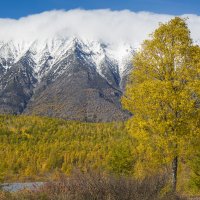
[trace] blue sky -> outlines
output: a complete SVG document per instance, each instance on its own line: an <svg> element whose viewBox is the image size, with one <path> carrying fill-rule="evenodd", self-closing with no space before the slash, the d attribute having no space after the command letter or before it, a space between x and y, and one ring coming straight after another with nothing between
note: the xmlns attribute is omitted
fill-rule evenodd
<svg viewBox="0 0 200 200"><path fill-rule="evenodd" d="M1 4L0 5L0 18L18 18L29 15L49 10L58 9L62 9L67 10L76 8L89 9L103 9L108 8L113 10L117 10L128 9L134 11L148 11L158 13L171 14L175 15L188 14L195 14L200 15L200 0L0 0Z"/></svg>

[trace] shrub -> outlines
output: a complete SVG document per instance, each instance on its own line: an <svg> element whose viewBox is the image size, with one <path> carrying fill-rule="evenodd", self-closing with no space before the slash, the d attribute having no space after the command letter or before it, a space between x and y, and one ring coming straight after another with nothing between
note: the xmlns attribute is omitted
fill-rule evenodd
<svg viewBox="0 0 200 200"><path fill-rule="evenodd" d="M141 181L130 178L123 176L115 176L109 175L99 172L89 171L85 173L75 170L69 178L63 175L60 177L59 181L55 182L50 182L46 184L42 187L38 189L30 191L25 191L14 194L10 200L181 200L183 199L172 193L168 193L162 194L162 191L165 187L168 181L168 179L164 176L158 176L145 179Z"/></svg>

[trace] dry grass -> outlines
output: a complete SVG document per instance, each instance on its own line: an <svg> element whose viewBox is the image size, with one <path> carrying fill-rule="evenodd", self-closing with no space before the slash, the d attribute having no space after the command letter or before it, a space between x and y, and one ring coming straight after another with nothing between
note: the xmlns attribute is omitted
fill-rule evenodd
<svg viewBox="0 0 200 200"><path fill-rule="evenodd" d="M162 192L166 186L167 182L166 177L160 176L155 177L146 179L142 181L138 181L127 177L118 177L102 174L104 173L90 171L87 173L82 173L79 171L75 171L71 177L61 176L58 182L51 182L36 190L28 191L23 191L16 193L12 194L8 193L4 193L0 194L0 200L64 200L182 200L185 198L181 198L174 194Z"/></svg>

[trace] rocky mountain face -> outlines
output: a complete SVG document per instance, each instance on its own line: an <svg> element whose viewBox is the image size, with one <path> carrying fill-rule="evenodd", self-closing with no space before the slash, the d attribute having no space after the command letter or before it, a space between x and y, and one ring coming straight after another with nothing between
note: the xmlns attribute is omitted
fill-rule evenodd
<svg viewBox="0 0 200 200"><path fill-rule="evenodd" d="M125 44L116 46L95 41L90 42L81 40L76 38L69 38L65 39L57 37L52 39L30 42L16 41L0 42L0 113L19 114L38 115L54 117L58 117L70 120L90 121L93 122L119 120L123 120L129 118L129 113L123 110L120 103L120 98L123 92L127 77L132 67L131 61L133 53L133 48Z"/></svg>

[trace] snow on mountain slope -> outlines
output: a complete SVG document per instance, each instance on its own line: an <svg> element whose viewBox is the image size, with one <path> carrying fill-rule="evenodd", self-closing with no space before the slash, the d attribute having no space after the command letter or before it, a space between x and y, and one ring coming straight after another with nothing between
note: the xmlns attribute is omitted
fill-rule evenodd
<svg viewBox="0 0 200 200"><path fill-rule="evenodd" d="M18 41L0 42L0 64L6 71L21 59L26 56L33 61L33 69L35 74L35 78L40 82L40 81L53 67L67 56L67 52L77 49L82 53L78 54L84 59L92 66L96 68L96 70L102 77L106 78L106 72L108 67L113 73L118 73L120 80L122 79L130 61L133 53L133 49L130 45L124 44L116 46L113 44L104 44L97 41L92 41L82 40L73 37L69 38L54 37L53 39L40 40L32 41ZM59 72L60 76L63 73Z"/></svg>
<svg viewBox="0 0 200 200"><path fill-rule="evenodd" d="M122 43L117 45L91 40L82 40L76 37L70 37L66 38L60 37L54 37L50 39L27 41L12 40L8 42L0 41L0 113L40 115L62 118L72 120L91 121L96 122L118 120L123 120L128 118L130 114L122 109L120 102L120 98L122 95L128 74L132 68L131 62L134 50L130 45Z"/></svg>

